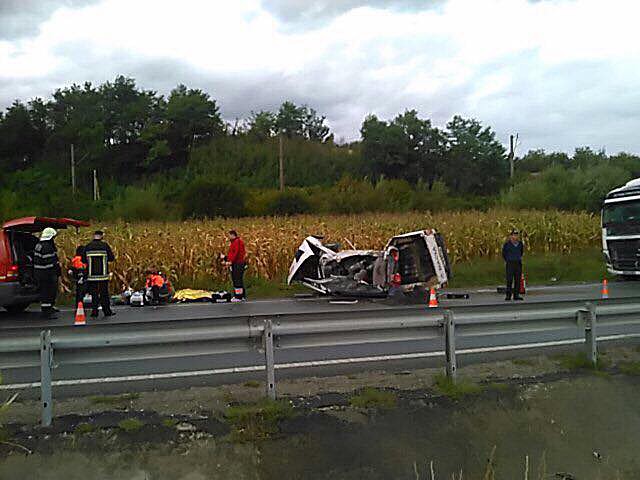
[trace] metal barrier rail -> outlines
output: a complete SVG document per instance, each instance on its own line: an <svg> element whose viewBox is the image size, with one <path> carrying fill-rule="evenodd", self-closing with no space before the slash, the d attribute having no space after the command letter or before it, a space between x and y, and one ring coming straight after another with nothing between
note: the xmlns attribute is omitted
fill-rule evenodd
<svg viewBox="0 0 640 480"><path fill-rule="evenodd" d="M0 355L18 355L12 367L32 367L39 364L42 416L42 425L50 426L52 418L52 380L55 369L60 366L122 361L122 352L128 352L127 362L166 357L166 348L175 349L175 355L209 355L243 352L260 352L264 357L264 367L238 367L238 371L266 370L266 395L271 398L276 398L275 351L287 349L405 341L436 342L438 350L427 355L434 356L444 353L447 375L455 381L457 367L456 340L462 343L471 338L491 339L496 344L474 349L483 351L503 351L518 348L539 348L546 345L533 339L516 346L495 341L510 336L526 337L533 333L552 333L556 331L572 331L574 336L564 342L577 343L583 338L589 361L597 363L597 326L640 326L640 303L631 303L597 305L587 303L581 307L565 305L549 305L544 308L485 312L441 310L426 310L388 311L240 317L222 320L211 325L188 326L138 331L128 328L112 330L100 329L95 331L78 329L53 334L50 330L41 331L39 339L17 337L0 340ZM458 353L471 353L475 350L462 346ZM304 361L286 368L307 366Z"/></svg>

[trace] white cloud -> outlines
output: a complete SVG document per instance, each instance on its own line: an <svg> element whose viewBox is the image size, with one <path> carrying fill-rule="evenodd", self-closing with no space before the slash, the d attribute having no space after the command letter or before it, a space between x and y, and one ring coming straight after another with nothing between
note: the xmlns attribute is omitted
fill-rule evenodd
<svg viewBox="0 0 640 480"><path fill-rule="evenodd" d="M635 93L640 77L640 46L634 23L640 12L640 3L620 0L545 0L541 1L513 0L383 1L369 5L353 0L338 10L329 2L306 3L297 0L213 2L202 0L183 0L179 2L104 0L84 6L68 6L57 9L39 28L36 36L0 41L0 105L8 105L16 97L45 96L55 88L74 82L110 80L117 74L133 75L141 86L166 92L178 82L206 89L220 101L223 113L230 118L247 115L250 110L274 107L286 98L308 103L327 115L338 136L356 138L363 115L370 112L389 117L406 108L415 108L441 125L456 113L473 116L496 128L502 140L517 129L526 148L556 148L568 150L581 143L640 152L640 139L634 138L639 126L640 94ZM314 16L322 17L323 22L313 22Z"/></svg>

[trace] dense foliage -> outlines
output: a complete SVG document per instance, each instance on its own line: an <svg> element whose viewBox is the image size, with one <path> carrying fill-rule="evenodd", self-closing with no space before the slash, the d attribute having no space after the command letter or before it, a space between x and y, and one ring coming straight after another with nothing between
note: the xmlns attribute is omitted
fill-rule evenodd
<svg viewBox="0 0 640 480"><path fill-rule="evenodd" d="M360 140L350 143L336 142L323 116L308 106L285 101L277 111L258 111L229 125L221 117L218 102L205 92L179 85L166 97L138 87L133 79L120 76L97 87L89 83L59 89L48 99L35 98L25 103L17 100L0 115L0 219L29 214L61 215L106 219L142 220L212 216L283 215L313 212L356 213L368 211L393 211L486 208L501 204L521 208L597 209L605 192L640 174L640 157L623 153L613 156L579 147L573 155L532 151L516 161L516 178L508 180L509 165L505 151L492 129L476 120L456 116L441 129L412 109L387 120L368 115L362 123ZM283 143L286 191L277 192L279 143ZM72 193L70 159L73 145L77 191ZM94 201L94 170L99 184L99 199Z"/></svg>

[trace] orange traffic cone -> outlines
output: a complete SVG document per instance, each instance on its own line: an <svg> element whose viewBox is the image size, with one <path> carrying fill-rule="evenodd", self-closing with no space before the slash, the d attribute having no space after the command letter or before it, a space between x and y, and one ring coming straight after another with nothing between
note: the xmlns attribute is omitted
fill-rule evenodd
<svg viewBox="0 0 640 480"><path fill-rule="evenodd" d="M609 295L608 282L606 278L604 279L603 280L601 294L601 298L604 299L608 299L609 297Z"/></svg>
<svg viewBox="0 0 640 480"><path fill-rule="evenodd" d="M523 272L521 275L520 283L519 294L524 295L526 292L526 282L525 277Z"/></svg>
<svg viewBox="0 0 640 480"><path fill-rule="evenodd" d="M75 318L74 325L86 325L86 316L84 310L83 304L82 302L78 302L77 310L76 313Z"/></svg>
<svg viewBox="0 0 640 480"><path fill-rule="evenodd" d="M430 289L430 294L428 306L430 308L436 308L439 306L438 303L435 287Z"/></svg>

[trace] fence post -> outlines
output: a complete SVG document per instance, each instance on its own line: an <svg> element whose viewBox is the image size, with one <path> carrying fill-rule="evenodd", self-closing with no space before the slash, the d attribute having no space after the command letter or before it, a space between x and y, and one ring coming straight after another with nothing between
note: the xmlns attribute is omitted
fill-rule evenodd
<svg viewBox="0 0 640 480"><path fill-rule="evenodd" d="M453 312L449 310L445 310L444 313L445 347L446 363L446 375L455 383L457 371L457 367L455 347L455 325Z"/></svg>
<svg viewBox="0 0 640 480"><path fill-rule="evenodd" d="M596 310L595 305L587 302L586 306L585 339L585 347L588 360L589 360L594 367L597 365L598 356L597 347L597 331Z"/></svg>
<svg viewBox="0 0 640 480"><path fill-rule="evenodd" d="M276 396L275 381L274 343L273 340L273 328L271 319L267 319L265 322L263 334L263 343L265 354L266 380L266 394L269 399L275 400Z"/></svg>
<svg viewBox="0 0 640 480"><path fill-rule="evenodd" d="M53 357L53 350L51 342L51 330L41 331L40 337L41 375L41 424L44 428L50 426L52 422L52 388L51 383L52 379Z"/></svg>

